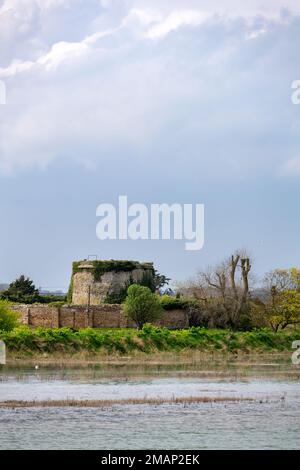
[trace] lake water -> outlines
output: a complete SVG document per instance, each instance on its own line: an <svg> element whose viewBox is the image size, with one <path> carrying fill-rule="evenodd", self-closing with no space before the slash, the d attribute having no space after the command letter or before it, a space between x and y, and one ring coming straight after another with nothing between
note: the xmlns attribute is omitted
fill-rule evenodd
<svg viewBox="0 0 300 470"><path fill-rule="evenodd" d="M136 405L124 404L98 408L76 408L68 407L4 408L0 409L0 449L208 449L300 449L300 369L283 363L266 363L262 364L232 365L169 366L119 367L100 366L76 367L42 367L35 371L31 366L25 368L3 367L0 372L0 401L11 400L97 399L158 398L186 397L190 396L251 398L255 401L182 404Z"/></svg>

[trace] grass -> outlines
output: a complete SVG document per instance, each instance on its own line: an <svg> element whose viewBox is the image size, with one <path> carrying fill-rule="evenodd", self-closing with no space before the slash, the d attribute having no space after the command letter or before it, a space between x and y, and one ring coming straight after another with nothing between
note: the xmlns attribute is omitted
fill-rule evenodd
<svg viewBox="0 0 300 470"><path fill-rule="evenodd" d="M292 342L300 338L300 333L293 329L276 333L266 328L249 332L235 332L228 330L198 328L194 327L183 330L171 330L164 328L159 328L148 324L141 330L123 328L117 329L98 329L88 328L75 331L69 328L37 328L33 329L26 326L20 326L9 332L0 332L0 338L4 340L10 353L19 353L23 356L41 354L54 354L58 355L87 353L91 355L96 354L126 356L141 353L147 355L162 352L182 353L186 351L199 351L209 353L223 353L236 354L240 352L276 352L291 351Z"/></svg>
<svg viewBox="0 0 300 470"><path fill-rule="evenodd" d="M77 400L73 399L59 400L44 400L40 401L36 400L29 401L21 400L9 400L0 402L0 408L13 408L36 407L110 407L116 405L141 405L145 404L150 405L173 404L213 403L252 401L256 399L241 397L209 397L205 396L199 397L189 396L187 397L155 398L137 398L108 400L110 399L102 400Z"/></svg>

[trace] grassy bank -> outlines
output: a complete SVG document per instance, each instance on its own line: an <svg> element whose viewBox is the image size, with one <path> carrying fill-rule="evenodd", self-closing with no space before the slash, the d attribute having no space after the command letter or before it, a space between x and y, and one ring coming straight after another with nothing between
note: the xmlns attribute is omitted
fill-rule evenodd
<svg viewBox="0 0 300 470"><path fill-rule="evenodd" d="M263 352L290 351L292 342L300 338L300 333L295 330L288 330L276 333L267 329L262 329L249 332L233 332L229 330L217 330L192 327L185 330L169 330L165 328L157 328L146 324L142 330L130 329L94 329L90 328L74 331L68 328L53 329L43 328L30 329L24 326L16 328L10 332L0 332L0 338L4 340L10 353L16 353L29 356L43 353L52 354L75 354L81 352L124 355L138 353L150 354L160 352L182 352L190 350L194 351L231 353L244 352Z"/></svg>

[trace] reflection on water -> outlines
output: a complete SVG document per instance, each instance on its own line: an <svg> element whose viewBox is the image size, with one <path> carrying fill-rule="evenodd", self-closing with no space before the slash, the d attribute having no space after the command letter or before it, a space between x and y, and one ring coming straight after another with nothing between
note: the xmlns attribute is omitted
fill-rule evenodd
<svg viewBox="0 0 300 470"><path fill-rule="evenodd" d="M178 366L157 365L134 367L126 366L99 366L56 368L48 366L35 371L32 367L22 368L3 368L0 372L0 400L92 399L114 399L186 396L248 397L256 398L256 402L239 402L149 405L116 405L105 408L36 408L0 409L0 449L148 449L206 449L239 448L298 449L300 442L300 395L299 368L278 362L255 365L235 364L227 365L205 364Z"/></svg>

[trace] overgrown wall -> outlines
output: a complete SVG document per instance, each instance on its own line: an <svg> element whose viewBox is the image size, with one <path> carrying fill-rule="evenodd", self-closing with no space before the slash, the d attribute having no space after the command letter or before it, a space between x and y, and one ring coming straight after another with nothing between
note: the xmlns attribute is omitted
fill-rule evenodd
<svg viewBox="0 0 300 470"><path fill-rule="evenodd" d="M41 326L51 328L68 327L76 329L89 327L100 328L117 328L136 327L135 323L126 317L122 309L122 306L118 304L104 304L97 306L90 306L89 310L85 307L81 305L49 306L51 305L28 305L20 304L13 308L21 313L21 319L22 323L33 327ZM188 316L185 310L181 309L172 309L164 312L162 318L153 324L170 328L184 328L188 327Z"/></svg>
<svg viewBox="0 0 300 470"><path fill-rule="evenodd" d="M133 283L140 283L148 286L153 283L154 270L153 263L141 263L137 261L123 260L101 260L89 261L86 260L82 261L74 261L72 268L72 275L68 301L76 306L81 305L101 305L104 303L121 303L126 296L126 291L129 285Z"/></svg>

